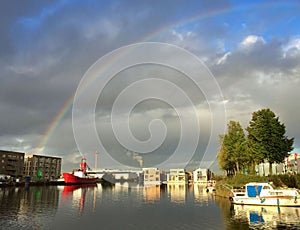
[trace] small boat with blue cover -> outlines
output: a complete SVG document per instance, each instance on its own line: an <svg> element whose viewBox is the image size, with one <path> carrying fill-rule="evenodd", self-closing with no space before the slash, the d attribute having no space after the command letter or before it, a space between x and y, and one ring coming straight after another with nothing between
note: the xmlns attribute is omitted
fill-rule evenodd
<svg viewBox="0 0 300 230"><path fill-rule="evenodd" d="M231 189L232 195L230 198L231 203L235 204L246 205L257 205L278 206L300 206L300 197L299 193L297 189L275 189L272 184L268 183L262 183L252 182L245 185L244 189Z"/></svg>

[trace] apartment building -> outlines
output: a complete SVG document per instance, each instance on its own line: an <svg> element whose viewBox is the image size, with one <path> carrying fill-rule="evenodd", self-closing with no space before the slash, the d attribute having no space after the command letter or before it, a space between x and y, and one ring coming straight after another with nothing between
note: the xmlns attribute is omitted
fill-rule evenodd
<svg viewBox="0 0 300 230"><path fill-rule="evenodd" d="M144 185L160 185L161 183L161 181L160 170L159 170L156 168L144 168L143 171L144 176L143 177Z"/></svg>
<svg viewBox="0 0 300 230"><path fill-rule="evenodd" d="M32 154L34 155L27 155L25 156L24 169L24 175L30 177L32 181L39 180L51 180L59 178L61 174L61 168L62 158L58 157L47 156L41 155L36 155Z"/></svg>
<svg viewBox="0 0 300 230"><path fill-rule="evenodd" d="M189 177L188 173L186 173L185 169L170 169L169 173L167 175L167 183L182 183L187 184L189 179Z"/></svg>
<svg viewBox="0 0 300 230"><path fill-rule="evenodd" d="M0 150L0 175L10 176L12 177L19 178L23 177L24 160L24 156L25 154L21 152L8 151L4 150Z"/></svg>
<svg viewBox="0 0 300 230"><path fill-rule="evenodd" d="M207 184L207 182L209 179L208 175L209 177L208 169L203 169L199 168L193 171L193 181L194 183Z"/></svg>

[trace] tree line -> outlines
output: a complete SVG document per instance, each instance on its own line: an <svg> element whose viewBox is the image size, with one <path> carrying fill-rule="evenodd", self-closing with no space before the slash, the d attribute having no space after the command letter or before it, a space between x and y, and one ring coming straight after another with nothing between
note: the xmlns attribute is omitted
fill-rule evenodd
<svg viewBox="0 0 300 230"><path fill-rule="evenodd" d="M266 159L270 164L270 174L272 174L272 163L282 163L285 157L289 156L289 152L293 150L293 146L294 138L288 138L286 135L286 128L284 124L279 121L279 117L275 115L275 113L268 108L266 109L262 109L252 113L252 118L247 128L246 127L247 136L239 122L231 120L227 125L227 133L225 134L219 135L220 141L220 149L218 155L218 160L220 168L226 171L228 175L235 175L245 171L246 170L250 173L255 173L255 165L264 162Z"/></svg>

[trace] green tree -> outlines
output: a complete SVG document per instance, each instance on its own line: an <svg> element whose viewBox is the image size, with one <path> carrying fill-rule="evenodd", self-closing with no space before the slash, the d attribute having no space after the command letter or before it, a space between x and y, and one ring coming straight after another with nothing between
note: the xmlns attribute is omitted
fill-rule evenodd
<svg viewBox="0 0 300 230"><path fill-rule="evenodd" d="M258 110L252 114L252 119L249 124L247 128L248 136L248 150L255 160L255 163L261 163L265 158L270 164L270 174L272 174L272 164L275 162L280 163L288 156L289 152L293 150L293 144L294 138L289 139L286 135L286 129L284 124L280 123L279 119L274 112L267 108L267 109Z"/></svg>
<svg viewBox="0 0 300 230"><path fill-rule="evenodd" d="M220 150L217 156L219 165L220 168L226 171L227 175L231 175L234 174L234 167L235 167L234 163L230 161L229 153L228 152L223 144L224 136L225 135L221 135L219 136L220 142Z"/></svg>
<svg viewBox="0 0 300 230"><path fill-rule="evenodd" d="M220 136L221 145L219 154L218 155L219 163L220 167L228 172L232 171L236 174L240 173L241 169L245 168L247 161L248 163L247 151L247 147L245 135L242 127L239 122L234 121L230 121L227 126L227 134Z"/></svg>

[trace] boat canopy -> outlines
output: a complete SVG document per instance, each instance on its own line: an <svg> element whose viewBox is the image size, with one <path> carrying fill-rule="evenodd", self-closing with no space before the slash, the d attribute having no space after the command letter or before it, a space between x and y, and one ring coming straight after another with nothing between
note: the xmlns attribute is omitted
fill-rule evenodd
<svg viewBox="0 0 300 230"><path fill-rule="evenodd" d="M255 197L260 195L262 189L262 185L247 185L246 188L247 193L248 197Z"/></svg>

